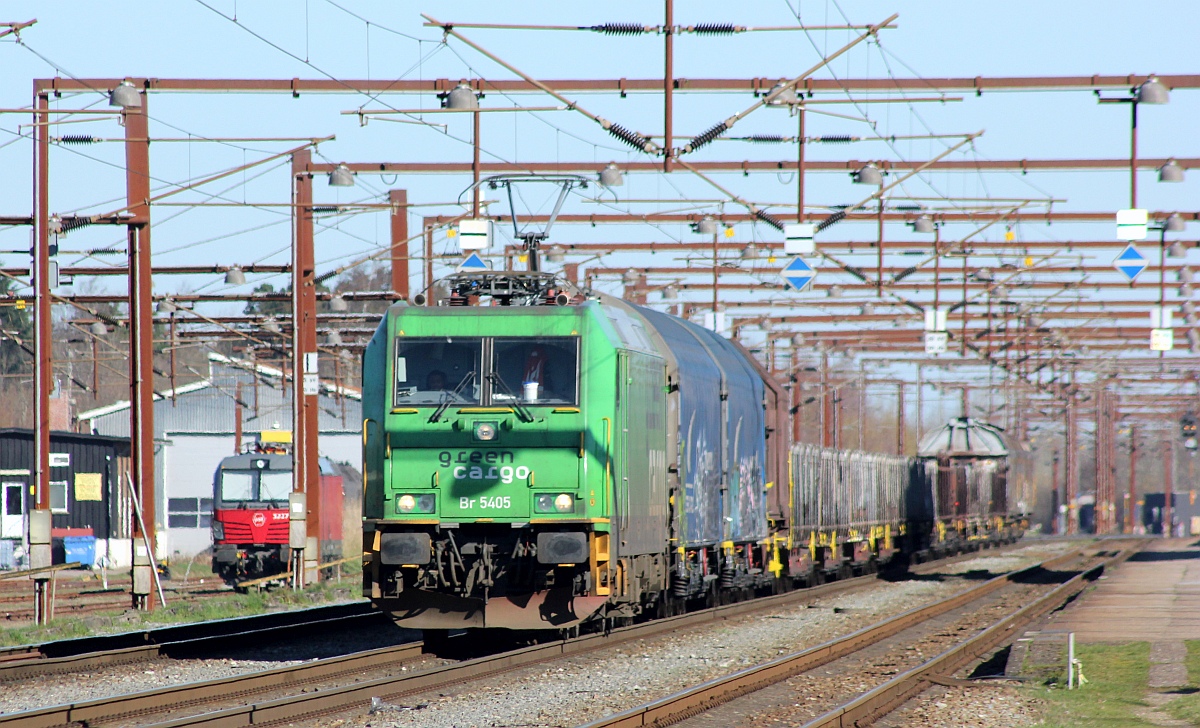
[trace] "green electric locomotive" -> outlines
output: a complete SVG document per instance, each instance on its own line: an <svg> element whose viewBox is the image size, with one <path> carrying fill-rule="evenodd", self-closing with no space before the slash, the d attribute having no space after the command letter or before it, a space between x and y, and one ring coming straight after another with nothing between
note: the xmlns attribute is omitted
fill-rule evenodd
<svg viewBox="0 0 1200 728"><path fill-rule="evenodd" d="M716 600L720 591L747 593L770 586L781 569L771 559L766 494L778 474L786 479L786 442L769 442L778 396L744 350L720 336L682 320L607 297L566 288L545 273L486 273L454 275L446 281L451 297L440 306L392 305L370 342L364 357L364 593L403 626L426 629L478 628L561 629L599 618L629 619L645 613L669 613L690 600Z"/></svg>

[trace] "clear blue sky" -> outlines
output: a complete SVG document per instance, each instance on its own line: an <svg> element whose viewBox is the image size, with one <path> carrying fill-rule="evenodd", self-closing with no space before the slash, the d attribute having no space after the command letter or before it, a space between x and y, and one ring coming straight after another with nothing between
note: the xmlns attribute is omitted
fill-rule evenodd
<svg viewBox="0 0 1200 728"><path fill-rule="evenodd" d="M20 1L5 3L0 21L39 20L20 35L28 47L0 40L1 92L6 109L30 104L31 79L61 74L77 76L387 78L510 76L460 42L440 46L441 32L421 26L420 12L455 21L589 25L607 21L662 23L662 8L641 2L610 3L601 10L571 3L393 2L252 2L177 0L170 2L77 3ZM949 76L1180 73L1200 72L1200 54L1194 41L1200 21L1194 2L1023 2L985 5L933 0L809 2L799 3L804 23L874 22L898 11L900 28L882 33L882 48L861 46L816 76ZM150 100L154 136L338 136L319 150L327 161L469 160L467 120L451 119L448 135L420 126L374 122L365 127L337 112L371 102L363 97L156 95ZM982 158L1119 157L1128 154L1128 108L1098 105L1090 92L967 95L962 103L877 106L868 109L883 134L987 132L973 152ZM163 207L155 212L154 245L162 264L284 261L289 240L285 209L186 211ZM660 37L610 38L588 33L476 31L466 34L536 77L649 77L661 73ZM684 36L677 41L677 76L792 76L849 39L846 31L751 34L717 40ZM483 144L493 159L592 159L601 164L637 157L576 113L498 114L487 117ZM1056 209L1116 209L1127 201L1128 179L1120 173L1013 175L935 173L905 189L914 194L1067 197ZM103 212L124 196L123 151L117 143L53 150L51 210ZM1141 155L1199 157L1195 118L1200 118L1200 93L1179 90L1165 107L1145 108L1141 116ZM253 160L286 144L155 144L151 168L159 181L180 181ZM318 237L318 258L330 268L387 243L387 220L377 213L337 222ZM317 186L318 201L374 200L389 186L407 187L412 203L452 202L467 184L461 177L362 179L353 191ZM794 4L779 3L678 3L676 23L729 22L753 26L794 24ZM26 214L31 210L31 143L22 139L0 148L5 173L3 213ZM630 127L652 134L660 129L658 97L584 96L580 103ZM748 95L681 97L676 130L695 133L751 103ZM255 179L255 171L212 187L226 199L253 202L287 202L287 171L276 168ZM629 178L621 197L714 196L712 189L690 176L649 174ZM1141 178L1142 204L1153 209L1195 209L1200 182L1197 172L1183 185L1158 185L1149 172ZM645 226L614 231L559 227L555 237L564 240L689 240L686 228ZM942 142L899 143L893 153L880 144L813 149L813 156L923 159L942 150ZM759 201L789 201L795 196L791 177L722 175L720 180L737 193ZM813 175L809 197L814 204L852 203L864 195L842 175ZM1021 239L1109 237L1109 226L1023 226ZM699 158L778 158L795 150L721 142L706 149ZM738 126L738 133L795 133L785 113L763 109ZM67 251L101 247L122 239L114 230L85 230L63 241ZM863 123L814 116L809 133L865 133ZM156 289L224 290L217 277L156 281ZM64 126L62 131L120 137L114 121ZM0 145L11 141L26 116L0 116ZM437 99L390 96L385 101L398 108L435 107ZM544 98L491 95L484 105L545 104ZM738 240L779 238L769 228L739 227ZM97 94L62 101L62 106L107 108ZM20 247L27 230L0 231L0 247ZM838 236L871 239L873 227L845 225ZM570 211L593 211L597 206L573 198ZM7 265L23 264L24 256L0 256ZM206 239L266 226L209 243Z"/></svg>

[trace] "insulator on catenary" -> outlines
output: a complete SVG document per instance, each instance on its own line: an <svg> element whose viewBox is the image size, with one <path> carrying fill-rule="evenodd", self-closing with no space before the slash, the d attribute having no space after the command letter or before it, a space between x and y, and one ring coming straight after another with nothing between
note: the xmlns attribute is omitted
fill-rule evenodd
<svg viewBox="0 0 1200 728"><path fill-rule="evenodd" d="M816 138L816 141L823 143L851 143L855 138L850 135L823 135Z"/></svg>
<svg viewBox="0 0 1200 728"><path fill-rule="evenodd" d="M91 135L64 135L58 138L59 143L64 144L87 144L98 143L99 140L95 137Z"/></svg>
<svg viewBox="0 0 1200 728"><path fill-rule="evenodd" d="M729 126L723 121L693 138L689 144L684 147L684 152L692 152L710 143L719 137L729 129Z"/></svg>
<svg viewBox="0 0 1200 728"><path fill-rule="evenodd" d="M918 268L916 266L912 266L902 271L894 277L893 282L898 282L917 272Z"/></svg>
<svg viewBox="0 0 1200 728"><path fill-rule="evenodd" d="M742 29L732 24L726 23L706 23L693 26L689 26L683 29L691 33L702 35L729 35L738 32Z"/></svg>
<svg viewBox="0 0 1200 728"><path fill-rule="evenodd" d="M627 129L618 124L613 124L608 128L608 132L615 137L637 149L648 152L653 152L654 146L650 139L641 135L638 133Z"/></svg>
<svg viewBox="0 0 1200 728"><path fill-rule="evenodd" d="M87 217L63 217L61 223L61 228L63 233L92 224L92 220Z"/></svg>
<svg viewBox="0 0 1200 728"><path fill-rule="evenodd" d="M784 227L783 223L773 216L763 210L756 210L754 213L755 217L778 230L782 231Z"/></svg>
<svg viewBox="0 0 1200 728"><path fill-rule="evenodd" d="M860 267L848 264L844 266L844 270L862 281L866 281L867 279L866 275Z"/></svg>
<svg viewBox="0 0 1200 728"><path fill-rule="evenodd" d="M632 23L606 23L587 27L588 30L609 35L637 35L652 32L652 30L640 24Z"/></svg>
<svg viewBox="0 0 1200 728"><path fill-rule="evenodd" d="M755 143L787 143L793 141L794 138L780 135L760 134L755 134L739 138L740 140Z"/></svg>
<svg viewBox="0 0 1200 728"><path fill-rule="evenodd" d="M830 215L830 216L817 225L816 231L818 232L822 231L846 218L846 214L844 210L839 210Z"/></svg>

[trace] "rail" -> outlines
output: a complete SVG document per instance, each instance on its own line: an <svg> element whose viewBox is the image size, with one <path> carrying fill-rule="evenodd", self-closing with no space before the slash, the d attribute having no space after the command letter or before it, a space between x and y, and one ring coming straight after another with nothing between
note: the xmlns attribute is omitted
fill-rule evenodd
<svg viewBox="0 0 1200 728"><path fill-rule="evenodd" d="M930 660L901 674L857 698L805 724L802 728L849 728L869 725L933 684L939 678L947 676L978 657L1012 638L1019 629L1073 597L1085 588L1087 582L1099 576L1104 569L1124 562L1144 547L1145 541L1126 549L1103 563L1085 570L1030 604L1022 608L965 642L944 652Z"/></svg>
<svg viewBox="0 0 1200 728"><path fill-rule="evenodd" d="M362 622L367 629L372 621L391 624L380 611L367 602L362 601L165 627L110 635L88 637L37 644L0 648L0 682L95 668L106 665L123 664L161 657L180 658L202 653L208 646L220 646L231 638L279 639L290 634L310 635L313 627Z"/></svg>
<svg viewBox="0 0 1200 728"><path fill-rule="evenodd" d="M442 688L462 681L501 674L513 669L568 655L577 655L628 642L852 589L877 580L876 575L867 575L802 590L717 607L563 641L557 641L483 657L432 670L369 679L361 673L373 665L391 666L423 649L421 643L370 651L244 675L39 709L0 716L2 728L29 728L80 723L95 725L120 722L119 718L133 713L162 715L163 723L142 722L142 728L182 728L186 726L248 726L358 708L369 704L374 696L389 700L408 694ZM355 683L253 702L251 695L281 689L298 688L308 682L341 674L354 675ZM189 716L179 716L179 707L221 700L235 694L245 703ZM941 562L938 566L978 555L972 554Z"/></svg>
<svg viewBox="0 0 1200 728"><path fill-rule="evenodd" d="M13 579L44 573L54 572L62 570L82 568L82 562L69 562L69 563L54 565L50 566L11 572L0 573L0 581L4 580Z"/></svg>
<svg viewBox="0 0 1200 728"><path fill-rule="evenodd" d="M724 703L858 651L911 627L979 599L1028 573L1064 564L1078 557L1085 549L1080 548L1018 571L991 579L973 588L932 604L910 610L848 635L678 692L629 710L614 714L588 724L582 728L629 728L670 724L698 714ZM812 723L808 725L824 728L855 726L862 713L847 714L847 722Z"/></svg>
<svg viewBox="0 0 1200 728"><path fill-rule="evenodd" d="M237 583L235 584L235 588L241 590L251 587L260 588L272 582L290 577L294 572L290 569L277 574ZM354 561L361 561L362 556L352 556L318 565L314 568L318 570L328 568L339 567L344 564ZM339 568L339 577L340 579L341 573Z"/></svg>

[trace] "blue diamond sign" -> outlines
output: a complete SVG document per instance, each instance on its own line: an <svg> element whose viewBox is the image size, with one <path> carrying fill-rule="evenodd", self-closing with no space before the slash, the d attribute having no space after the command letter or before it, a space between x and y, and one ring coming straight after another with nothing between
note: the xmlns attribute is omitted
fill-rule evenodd
<svg viewBox="0 0 1200 728"><path fill-rule="evenodd" d="M781 276L786 284L798 292L805 290L812 282L815 278L817 273L813 268L800 257L794 257L781 272Z"/></svg>
<svg viewBox="0 0 1200 728"><path fill-rule="evenodd" d="M1145 270L1148 264L1145 256L1137 250L1134 244L1130 243L1117 257L1114 261L1114 266L1132 282L1134 281L1139 274Z"/></svg>
<svg viewBox="0 0 1200 728"><path fill-rule="evenodd" d="M467 272L486 271L490 269L478 254L473 252L457 267L457 272Z"/></svg>

